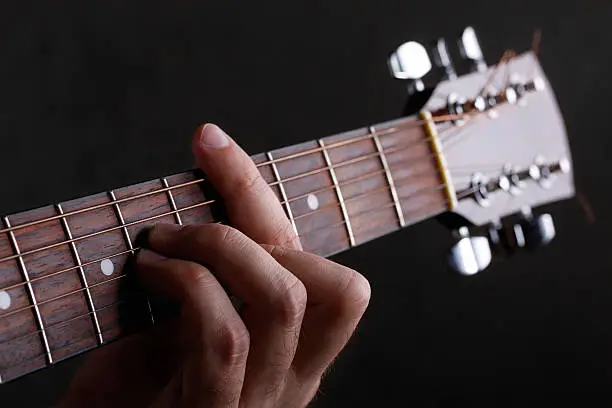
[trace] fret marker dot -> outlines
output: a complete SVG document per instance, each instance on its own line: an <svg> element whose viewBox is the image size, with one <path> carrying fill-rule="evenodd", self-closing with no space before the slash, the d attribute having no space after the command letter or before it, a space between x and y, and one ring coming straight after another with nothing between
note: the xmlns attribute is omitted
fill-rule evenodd
<svg viewBox="0 0 612 408"><path fill-rule="evenodd" d="M8 292L4 291L0 291L0 309L5 310L7 310L11 305L11 298Z"/></svg>
<svg viewBox="0 0 612 408"><path fill-rule="evenodd" d="M113 274L114 270L114 265L111 260L107 259L105 259L100 263L101 270L104 275L109 276Z"/></svg>
<svg viewBox="0 0 612 408"><path fill-rule="evenodd" d="M307 203L309 208L314 211L314 210L318 209L319 205L319 202L316 196L312 194L309 194L307 197Z"/></svg>

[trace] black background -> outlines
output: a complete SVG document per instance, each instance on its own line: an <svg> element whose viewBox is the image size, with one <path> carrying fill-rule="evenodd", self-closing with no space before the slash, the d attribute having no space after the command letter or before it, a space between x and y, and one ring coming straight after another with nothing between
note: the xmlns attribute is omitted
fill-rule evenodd
<svg viewBox="0 0 612 408"><path fill-rule="evenodd" d="M497 60L505 48L529 49L534 28L543 28L541 62L554 87L566 121L573 154L577 188L591 201L597 223L590 224L576 199L549 207L557 221L558 238L551 247L498 264L475 278L463 279L447 271L446 254L452 238L437 221L429 221L337 256L337 260L362 272L370 279L373 291L372 303L357 334L324 383L316 406L550 406L573 399L612 400L612 297L610 268L607 158L612 138L608 125L611 88L609 73L612 3L601 1L566 2L517 0L512 2L472 1L329 1L261 2L226 0L217 2L193 1L6 2L0 11L0 149L1 213L10 213L142 181L191 167L189 136L198 123L212 121L222 125L250 154L398 117L405 101L404 86L390 78L385 64L388 53L407 39L428 42L442 35L452 40L465 25L475 25L489 62ZM79 358L0 387L0 404L17 403L21 406L45 406L53 403L64 390Z"/></svg>

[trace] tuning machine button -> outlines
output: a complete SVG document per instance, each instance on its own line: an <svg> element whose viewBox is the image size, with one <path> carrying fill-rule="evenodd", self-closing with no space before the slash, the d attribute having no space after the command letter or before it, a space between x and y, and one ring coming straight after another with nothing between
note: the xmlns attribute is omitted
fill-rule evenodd
<svg viewBox="0 0 612 408"><path fill-rule="evenodd" d="M523 211L524 219L517 224L521 229L524 239L525 247L529 249L535 249L549 244L556 237L556 231L553 217L549 214L534 215L529 211Z"/></svg>
<svg viewBox="0 0 612 408"><path fill-rule="evenodd" d="M448 48L446 42L444 38L439 38L433 47L434 62L437 67L443 70L445 78L451 80L457 78L457 74L453 65Z"/></svg>
<svg viewBox="0 0 612 408"><path fill-rule="evenodd" d="M422 79L432 70L432 64L426 49L418 42L411 41L403 44L391 55L388 62L392 75L397 79L407 80L411 81L408 90L409 94L425 91L425 85Z"/></svg>
<svg viewBox="0 0 612 408"><path fill-rule="evenodd" d="M452 268L458 273L465 276L469 276L474 275L484 270L490 265L492 258L491 250L488 239L483 236L470 236L469 231L467 227L462 227L456 233L458 241L451 249L449 262Z"/></svg>
<svg viewBox="0 0 612 408"><path fill-rule="evenodd" d="M475 31L472 27L467 27L460 36L459 43L459 47L462 57L472 62L474 71L483 72L487 70L487 65L484 58L480 44Z"/></svg>

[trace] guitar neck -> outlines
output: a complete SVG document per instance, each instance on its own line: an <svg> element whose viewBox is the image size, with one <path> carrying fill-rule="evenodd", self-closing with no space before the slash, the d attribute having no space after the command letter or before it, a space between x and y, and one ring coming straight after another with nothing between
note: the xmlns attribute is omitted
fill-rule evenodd
<svg viewBox="0 0 612 408"><path fill-rule="evenodd" d="M130 276L124 268L130 257L138 248L137 237L142 229L157 223L197 224L213 222L229 222L224 215L222 203L203 175L195 170L5 217L0 240L0 379L4 382L107 343L125 335L133 328L153 324L155 311L139 291L131 288ZM449 208L451 195L440 167L435 144L422 120L410 117L280 149L252 157L263 177L280 200L306 251L329 256L366 242L445 211Z"/></svg>

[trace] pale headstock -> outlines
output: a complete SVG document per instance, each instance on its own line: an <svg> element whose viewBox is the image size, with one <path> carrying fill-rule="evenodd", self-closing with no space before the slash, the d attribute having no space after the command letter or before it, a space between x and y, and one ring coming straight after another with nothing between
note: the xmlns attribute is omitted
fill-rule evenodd
<svg viewBox="0 0 612 408"><path fill-rule="evenodd" d="M484 86L491 78L493 68L440 83L424 109L433 112L448 112L450 103L450 113L462 111L451 106L458 101L465 103L464 111L470 110L470 104L480 107L483 112L467 115L463 120L440 123L438 129L443 153L453 185L459 201L453 211L475 225L494 223L506 216L530 208L572 197L574 192L570 153L564 123L551 87L533 53L527 53L509 61L505 67L501 67L491 81L491 85L483 97L498 95L498 106L483 108L480 96ZM522 97L515 94L516 84L520 87L526 85L527 89Z"/></svg>
<svg viewBox="0 0 612 408"><path fill-rule="evenodd" d="M445 39L438 39L432 50L435 66L445 79L438 84L422 110L434 121L436 134L432 135L441 159L443 178L451 187L449 197L454 200L451 211L443 217L454 230L458 242L451 251L451 265L462 274L471 275L485 269L491 261L493 252L513 253L518 249L547 245L556 235L552 217L548 214L535 214L532 209L550 203L573 197L574 191L571 156L564 124L553 90L540 65L534 51L518 56L507 52L497 66L488 68L473 28L467 27L459 38L459 48L462 58L468 60L474 72L457 77ZM395 78L402 78L397 74L416 71L409 69L411 64L431 67L429 56L412 46L392 55L400 62L389 65ZM423 84L432 72L420 70L418 74L402 77L412 81L408 93L423 92L425 87L415 87L414 84ZM534 50L538 47L539 35L535 35Z"/></svg>

